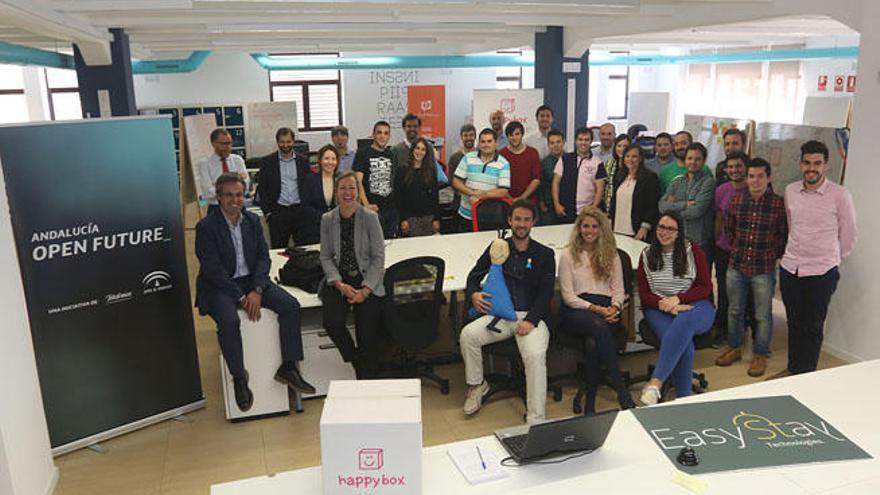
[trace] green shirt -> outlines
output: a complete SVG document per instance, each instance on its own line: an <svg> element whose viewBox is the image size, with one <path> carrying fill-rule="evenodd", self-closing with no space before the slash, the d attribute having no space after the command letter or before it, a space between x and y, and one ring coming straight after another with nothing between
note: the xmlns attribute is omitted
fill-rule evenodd
<svg viewBox="0 0 880 495"><path fill-rule="evenodd" d="M668 188L674 179L687 173L687 168L682 165L680 167L678 160L674 160L663 167L659 175L661 190L661 196L665 195ZM715 177L707 165L702 170L711 176Z"/></svg>
<svg viewBox="0 0 880 495"><path fill-rule="evenodd" d="M554 208L552 197L552 184L555 166L560 158L550 154L542 158L541 162L542 176L538 191L538 197L540 201L550 209Z"/></svg>

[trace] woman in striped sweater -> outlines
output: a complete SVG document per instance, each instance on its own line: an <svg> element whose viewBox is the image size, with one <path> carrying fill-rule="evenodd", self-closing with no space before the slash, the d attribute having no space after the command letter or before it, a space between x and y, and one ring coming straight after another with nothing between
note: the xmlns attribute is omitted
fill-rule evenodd
<svg viewBox="0 0 880 495"><path fill-rule="evenodd" d="M653 376L642 391L641 400L645 405L654 405L660 400L662 383L671 378L678 397L690 395L691 391L694 352L693 337L711 330L714 319L715 308L712 303L712 286L709 267L704 254L698 245L686 240L683 221L677 213L672 211L662 214L657 224L656 235L650 246L644 250L640 258L638 270L638 283L641 302L647 322L662 342Z"/></svg>

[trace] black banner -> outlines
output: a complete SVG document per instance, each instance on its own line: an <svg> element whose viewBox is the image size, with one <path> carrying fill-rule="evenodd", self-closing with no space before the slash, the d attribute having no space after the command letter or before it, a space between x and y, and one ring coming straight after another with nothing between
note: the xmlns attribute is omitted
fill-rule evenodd
<svg viewBox="0 0 880 495"><path fill-rule="evenodd" d="M0 127L0 160L5 178L51 444L55 448L202 400L186 262L177 173L169 118L125 118Z"/></svg>

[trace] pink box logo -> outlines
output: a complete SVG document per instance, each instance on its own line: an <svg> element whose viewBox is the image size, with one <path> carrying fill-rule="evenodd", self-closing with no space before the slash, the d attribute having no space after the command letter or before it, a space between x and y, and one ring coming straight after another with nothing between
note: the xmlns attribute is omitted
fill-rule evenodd
<svg viewBox="0 0 880 495"><path fill-rule="evenodd" d="M358 451L358 465L360 470L378 470L382 468L384 463L384 451L380 448L363 448Z"/></svg>

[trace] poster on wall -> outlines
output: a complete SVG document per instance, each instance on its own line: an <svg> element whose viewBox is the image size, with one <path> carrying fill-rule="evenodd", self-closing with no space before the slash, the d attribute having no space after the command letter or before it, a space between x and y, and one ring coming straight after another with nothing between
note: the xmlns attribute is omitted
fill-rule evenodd
<svg viewBox="0 0 880 495"><path fill-rule="evenodd" d="M38 373L53 453L62 453L119 433L136 422L140 426L204 406L197 357L170 117L136 117L0 126L0 164L4 173L17 252L23 281ZM62 146L45 146L45 142L66 143Z"/></svg>
<svg viewBox="0 0 880 495"><path fill-rule="evenodd" d="M280 102L260 102L248 103L245 110L246 136L246 148L248 157L259 157L277 151L275 136L276 131L282 127L287 127L296 131L298 127L296 102L290 101Z"/></svg>
<svg viewBox="0 0 880 495"><path fill-rule="evenodd" d="M685 115L685 122L684 129L692 134L695 142L699 142L706 146L708 152L706 163L713 172L717 163L726 157L723 147L723 133L730 128L737 128L743 130L747 137L747 151L752 138L752 134L756 123L752 120L698 115Z"/></svg>
<svg viewBox="0 0 880 495"><path fill-rule="evenodd" d="M525 129L525 136L538 129L535 114L536 109L544 103L544 96L543 89L522 89L520 90L474 90L473 103L473 123L479 132L483 128L490 127L489 115L500 108L504 113L504 124L515 120L522 123Z"/></svg>
<svg viewBox="0 0 880 495"><path fill-rule="evenodd" d="M419 116L422 124L421 129L422 136L431 140L440 151L439 159L444 163L446 162L446 130L445 85L416 85L407 87L408 112Z"/></svg>
<svg viewBox="0 0 880 495"><path fill-rule="evenodd" d="M809 140L817 140L825 143L829 150L828 162L830 167L827 177L840 184L844 172L846 152L848 141L848 129L839 128L771 123L759 123L756 128L755 143L752 154L766 159L770 162L772 169L772 183L775 191L781 195L788 184L803 180L800 168L800 145Z"/></svg>

